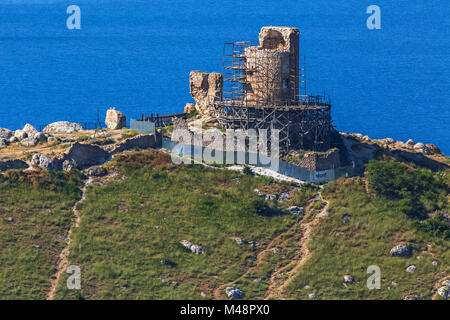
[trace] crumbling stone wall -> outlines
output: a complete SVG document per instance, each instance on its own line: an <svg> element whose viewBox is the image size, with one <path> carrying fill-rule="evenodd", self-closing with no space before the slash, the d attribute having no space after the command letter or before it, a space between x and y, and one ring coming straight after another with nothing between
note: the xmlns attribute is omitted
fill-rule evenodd
<svg viewBox="0 0 450 320"><path fill-rule="evenodd" d="M250 65L260 69L255 72L250 71L251 75L247 80L250 82L250 92L256 94L256 100L264 101L265 96L258 96L263 93L268 97L272 97L283 102L293 102L297 100L297 95L299 88L299 29L291 27L280 27L268 26L262 28L259 34L259 46L247 48L246 53L247 61ZM266 71L269 66L275 67L271 72ZM264 90L257 90L265 86L269 89Z"/></svg>
<svg viewBox="0 0 450 320"><path fill-rule="evenodd" d="M305 168L312 171L320 171L327 170L340 167L341 166L340 159L339 149L334 148L327 151L326 153L310 152L306 154L300 159L295 161L294 164Z"/></svg>
<svg viewBox="0 0 450 320"><path fill-rule="evenodd" d="M210 110L209 103L216 101L221 101L223 93L223 78L222 74L214 72L208 73L197 71L190 71L190 92L192 96L196 103L195 107L199 113L208 115L210 114Z"/></svg>
<svg viewBox="0 0 450 320"><path fill-rule="evenodd" d="M110 153L113 154L119 152L136 148L144 149L161 147L162 143L162 134L157 133L156 135L139 135L128 139L117 145Z"/></svg>

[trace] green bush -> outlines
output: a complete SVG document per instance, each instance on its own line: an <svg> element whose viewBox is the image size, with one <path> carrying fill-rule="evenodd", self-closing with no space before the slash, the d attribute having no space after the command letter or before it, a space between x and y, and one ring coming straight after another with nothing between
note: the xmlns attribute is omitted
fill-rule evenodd
<svg viewBox="0 0 450 320"><path fill-rule="evenodd" d="M426 212L446 207L448 202L447 197L449 189L447 184L439 177L428 170L423 169L413 170L402 164L394 162L375 161L371 160L367 166L367 177L371 188L380 196L392 201L392 204L397 211L402 212L412 218L418 218L422 219L426 218Z"/></svg>

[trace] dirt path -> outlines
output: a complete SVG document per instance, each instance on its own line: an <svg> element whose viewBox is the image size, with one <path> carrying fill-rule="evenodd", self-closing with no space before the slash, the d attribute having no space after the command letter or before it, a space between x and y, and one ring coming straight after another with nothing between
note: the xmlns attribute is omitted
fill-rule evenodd
<svg viewBox="0 0 450 320"><path fill-rule="evenodd" d="M311 253L308 248L308 245L311 239L312 230L319 224L321 218L327 210L329 205L329 202L323 199L320 190L315 198L311 201L310 206L318 199L324 201L326 204L320 213L316 214L316 217L308 223L300 225L302 233L302 237L298 243L300 247L299 253L295 255L294 261L272 273L266 298L264 299L279 299L283 298L282 293L285 288L293 279L297 273L297 271L311 258ZM302 220L307 220L312 213L310 213ZM284 272L289 269L290 271ZM309 209L307 212L311 212Z"/></svg>
<svg viewBox="0 0 450 320"><path fill-rule="evenodd" d="M81 220L81 215L79 209L78 211L78 206L81 202L85 200L85 196L87 187L93 182L91 177L85 181L81 190L82 192L82 196L80 200L76 202L72 208L72 210L75 216L75 219L68 233L66 247L61 251L59 255L57 267L57 271L54 278L51 279L51 287L49 292L46 298L48 300L53 300L55 295L56 289L60 281L62 273L69 267L69 263L68 258L70 251L71 240L72 242L71 236L73 228L79 227Z"/></svg>
<svg viewBox="0 0 450 320"><path fill-rule="evenodd" d="M274 272L271 277L268 294L266 299L280 297L283 289L292 279L297 271L310 257L310 253L307 247L313 227L319 223L320 217L317 217L313 220L305 224L300 223L302 231L302 237L298 243L301 247L299 253L295 256L294 261ZM226 287L231 286L238 280L246 277L252 271L257 270L266 253L270 251L281 238L284 234L290 232L293 228L297 227L297 222L285 232L272 239L264 250L258 253L255 266L247 269L244 274L237 279L217 287L214 291L214 299L219 300L224 299L223 291ZM280 274L285 270L293 265L294 263L295 265L292 270L288 272L288 280L283 283L279 283L276 279L276 275ZM328 201L323 200L320 190L317 195L310 202L309 207L317 200L321 200L326 202L326 205L319 214L326 212L328 205ZM302 220L303 222L309 217L305 216Z"/></svg>
<svg viewBox="0 0 450 320"><path fill-rule="evenodd" d="M268 252L273 248L274 244L278 242L284 233L282 233L270 241L269 243L264 250L258 253L255 263L255 266L247 269L247 270L242 276L235 280L231 282L224 284L220 286L214 290L214 299L219 300L224 299L221 295L223 290L224 289L229 286L230 286L236 281L240 279L244 278L252 271L256 270L267 252ZM297 225L295 224L294 224L289 230L290 230Z"/></svg>

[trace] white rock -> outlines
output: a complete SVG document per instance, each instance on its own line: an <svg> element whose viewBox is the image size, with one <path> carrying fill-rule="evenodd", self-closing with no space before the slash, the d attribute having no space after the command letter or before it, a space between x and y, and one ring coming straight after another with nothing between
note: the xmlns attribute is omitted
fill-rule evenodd
<svg viewBox="0 0 450 320"><path fill-rule="evenodd" d="M27 135L29 137L34 137L38 132L35 127L29 124L27 124L23 127L22 131L24 131Z"/></svg>
<svg viewBox="0 0 450 320"><path fill-rule="evenodd" d="M407 267L406 270L406 271L410 273L414 273L416 271L417 267L415 265L411 265Z"/></svg>
<svg viewBox="0 0 450 320"><path fill-rule="evenodd" d="M42 131L45 133L72 133L76 132L83 131L83 127L80 124L76 123L71 123L67 121L60 121L49 124Z"/></svg>
<svg viewBox="0 0 450 320"><path fill-rule="evenodd" d="M22 130L21 131L20 129L15 131L14 136L19 140L20 140L24 139L28 137L27 133Z"/></svg>
<svg viewBox="0 0 450 320"><path fill-rule="evenodd" d="M390 252L391 256L410 257L412 253L410 248L406 245L402 244L399 244L391 249Z"/></svg>
<svg viewBox="0 0 450 320"><path fill-rule="evenodd" d="M14 132L8 129L4 128L0 128L0 138L6 139L7 140L11 138L14 134Z"/></svg>
<svg viewBox="0 0 450 320"><path fill-rule="evenodd" d="M245 293L241 290L237 288L233 287L227 287L225 291L226 293L228 298L233 299L241 299L244 297Z"/></svg>
<svg viewBox="0 0 450 320"><path fill-rule="evenodd" d="M448 286L443 286L438 289L438 294L443 297L447 299L450 297L450 290Z"/></svg>

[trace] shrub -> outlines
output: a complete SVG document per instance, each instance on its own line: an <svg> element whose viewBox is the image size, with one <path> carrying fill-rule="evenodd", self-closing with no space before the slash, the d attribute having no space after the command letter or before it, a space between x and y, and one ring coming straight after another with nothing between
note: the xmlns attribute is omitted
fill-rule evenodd
<svg viewBox="0 0 450 320"><path fill-rule="evenodd" d="M252 176L253 174L253 173L252 169L248 166L244 166L243 173L245 175L247 175Z"/></svg>

